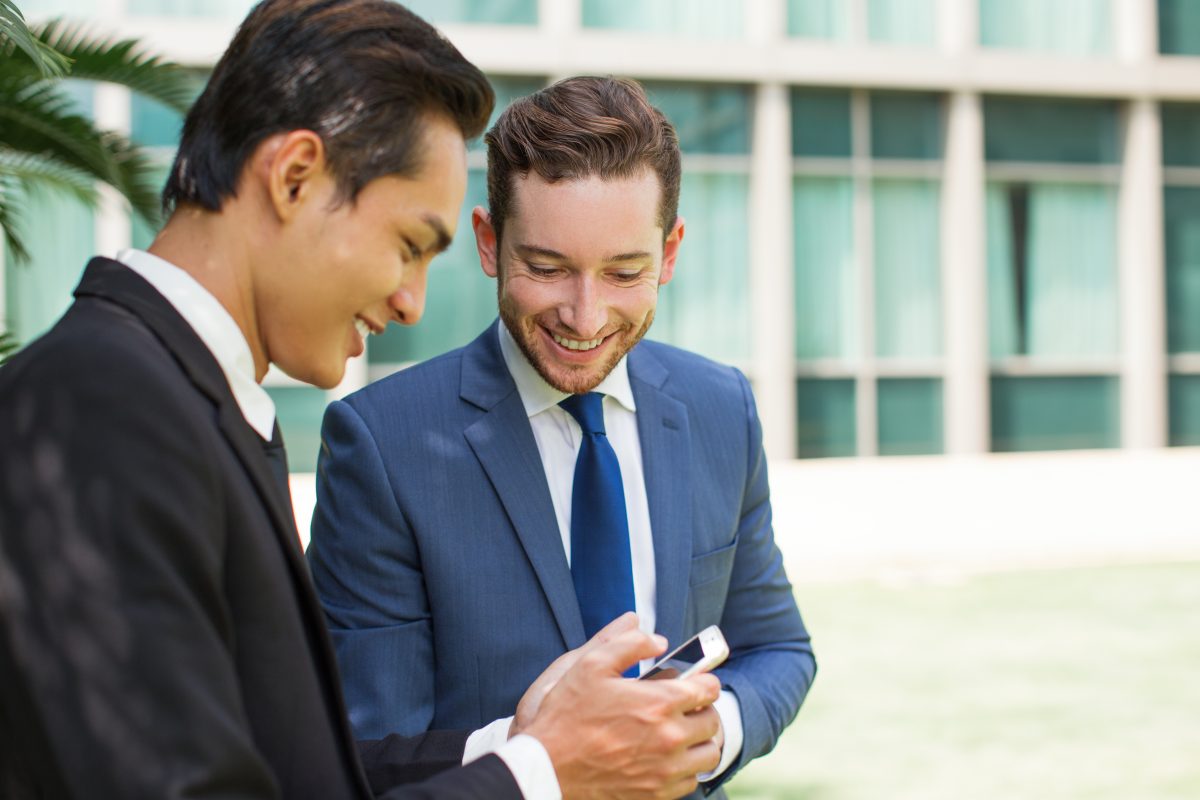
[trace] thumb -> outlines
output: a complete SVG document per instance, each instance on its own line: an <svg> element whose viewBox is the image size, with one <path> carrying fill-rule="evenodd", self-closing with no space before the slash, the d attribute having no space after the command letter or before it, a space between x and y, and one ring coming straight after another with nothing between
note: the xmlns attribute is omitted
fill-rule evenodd
<svg viewBox="0 0 1200 800"><path fill-rule="evenodd" d="M616 634L606 641L595 643L584 660L595 669L605 675L620 676L628 669L644 659L654 657L664 652L666 648L666 640L658 635L649 635L635 628Z"/></svg>

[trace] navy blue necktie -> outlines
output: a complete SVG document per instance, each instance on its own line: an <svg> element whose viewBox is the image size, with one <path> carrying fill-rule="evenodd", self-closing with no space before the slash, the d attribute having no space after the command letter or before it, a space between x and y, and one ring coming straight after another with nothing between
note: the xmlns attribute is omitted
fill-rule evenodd
<svg viewBox="0 0 1200 800"><path fill-rule="evenodd" d="M624 612L635 610L632 565L624 490L617 456L606 436L602 406L603 394L593 392L566 398L559 404L579 422L583 434L574 474L571 520L571 571L587 637L592 637L597 631ZM637 675L635 665L628 674Z"/></svg>

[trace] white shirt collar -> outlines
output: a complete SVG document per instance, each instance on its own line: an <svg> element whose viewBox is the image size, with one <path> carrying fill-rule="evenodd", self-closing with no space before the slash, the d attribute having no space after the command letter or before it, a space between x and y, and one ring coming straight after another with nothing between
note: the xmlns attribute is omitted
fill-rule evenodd
<svg viewBox="0 0 1200 800"><path fill-rule="evenodd" d="M215 297L188 273L158 256L137 249L123 249L115 258L141 276L163 295L193 329L217 361L225 376L237 404L247 422L265 440L271 440L276 415L275 406L269 394L255 379L255 369L249 345L235 321Z"/></svg>
<svg viewBox="0 0 1200 800"><path fill-rule="evenodd" d="M529 362L509 331L502 319L497 326L502 356L508 369L514 380L528 416L532 417L558 404L569 395L549 385ZM611 397L630 412L637 411L629 378L626 355L593 391L598 392Z"/></svg>

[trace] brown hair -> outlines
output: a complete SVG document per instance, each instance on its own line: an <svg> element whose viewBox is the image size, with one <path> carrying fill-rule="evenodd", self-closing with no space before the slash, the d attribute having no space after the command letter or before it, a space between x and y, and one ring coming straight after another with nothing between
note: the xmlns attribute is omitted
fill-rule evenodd
<svg viewBox="0 0 1200 800"><path fill-rule="evenodd" d="M534 172L548 182L596 176L605 179L633 177L648 167L656 174L660 186L659 221L665 237L670 231L677 215L681 170L679 141L672 124L649 101L641 85L629 79L584 76L565 79L509 105L485 137L488 155L488 198L491 221L499 243L504 221L511 212L513 179Z"/></svg>
<svg viewBox="0 0 1200 800"><path fill-rule="evenodd" d="M235 191L245 162L264 139L279 132L308 128L320 135L342 198L352 201L367 182L385 175L410 176L423 165L423 136L427 115L442 115L454 122L465 138L474 138L485 128L494 104L494 94L484 75L432 26L392 0L265 0L251 11L215 68L206 87L186 117L176 158L163 194L165 210L186 202L216 211Z"/></svg>

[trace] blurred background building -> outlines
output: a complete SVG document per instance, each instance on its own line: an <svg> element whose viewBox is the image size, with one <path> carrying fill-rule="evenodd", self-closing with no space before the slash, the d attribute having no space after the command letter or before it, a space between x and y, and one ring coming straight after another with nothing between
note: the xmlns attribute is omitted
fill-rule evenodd
<svg viewBox="0 0 1200 800"><path fill-rule="evenodd" d="M1200 4L1186 0L413 0L411 7L434 22L494 79L501 105L560 76L608 72L639 78L678 127L686 157L681 209L689 224L677 279L666 288L652 335L742 367L754 384L773 458L1147 447L1200 444L1200 58ZM31 198L32 266L5 268L3 307L8 325L28 341L61 314L87 255L147 244L153 235L113 202L94 215L65 198ZM419 327L377 337L336 394L470 340L494 315L494 285L479 272L468 221L471 205L485 202L483 153L477 142L460 237L432 273L427 316ZM31 19L64 15L143 42L204 75L251 4L245 0L26 0L21 6ZM104 126L128 131L169 165L180 119L118 88L78 83L73 96ZM296 472L312 471L326 393L270 376Z"/></svg>
<svg viewBox="0 0 1200 800"><path fill-rule="evenodd" d="M734 781L738 798L1192 798L1200 796L1196 608L1199 602L1200 522L1190 499L1200 472L1200 163L1200 0L412 0L410 7L435 23L492 78L502 105L557 78L586 73L638 77L677 126L685 154L681 209L689 224L675 280L665 288L652 335L743 368L755 385L771 466L775 530L823 665L814 693L776 752ZM485 202L484 152L474 143L467 200L455 244L431 270L426 316L419 326L373 338L336 392L322 392L272 372L267 381L288 440L297 515L306 537L321 416L329 399L472 339L495 315L494 285L479 270L469 223L470 207ZM41 195L29 199L31 266L2 266L0 312L24 342L41 333L65 308L88 255L148 244L154 235L109 197L95 214L67 199ZM32 20L64 15L143 43L196 70L198 86L251 4L245 0L20 0ZM181 120L120 88L75 83L72 96L102 125L129 132L169 166Z"/></svg>

